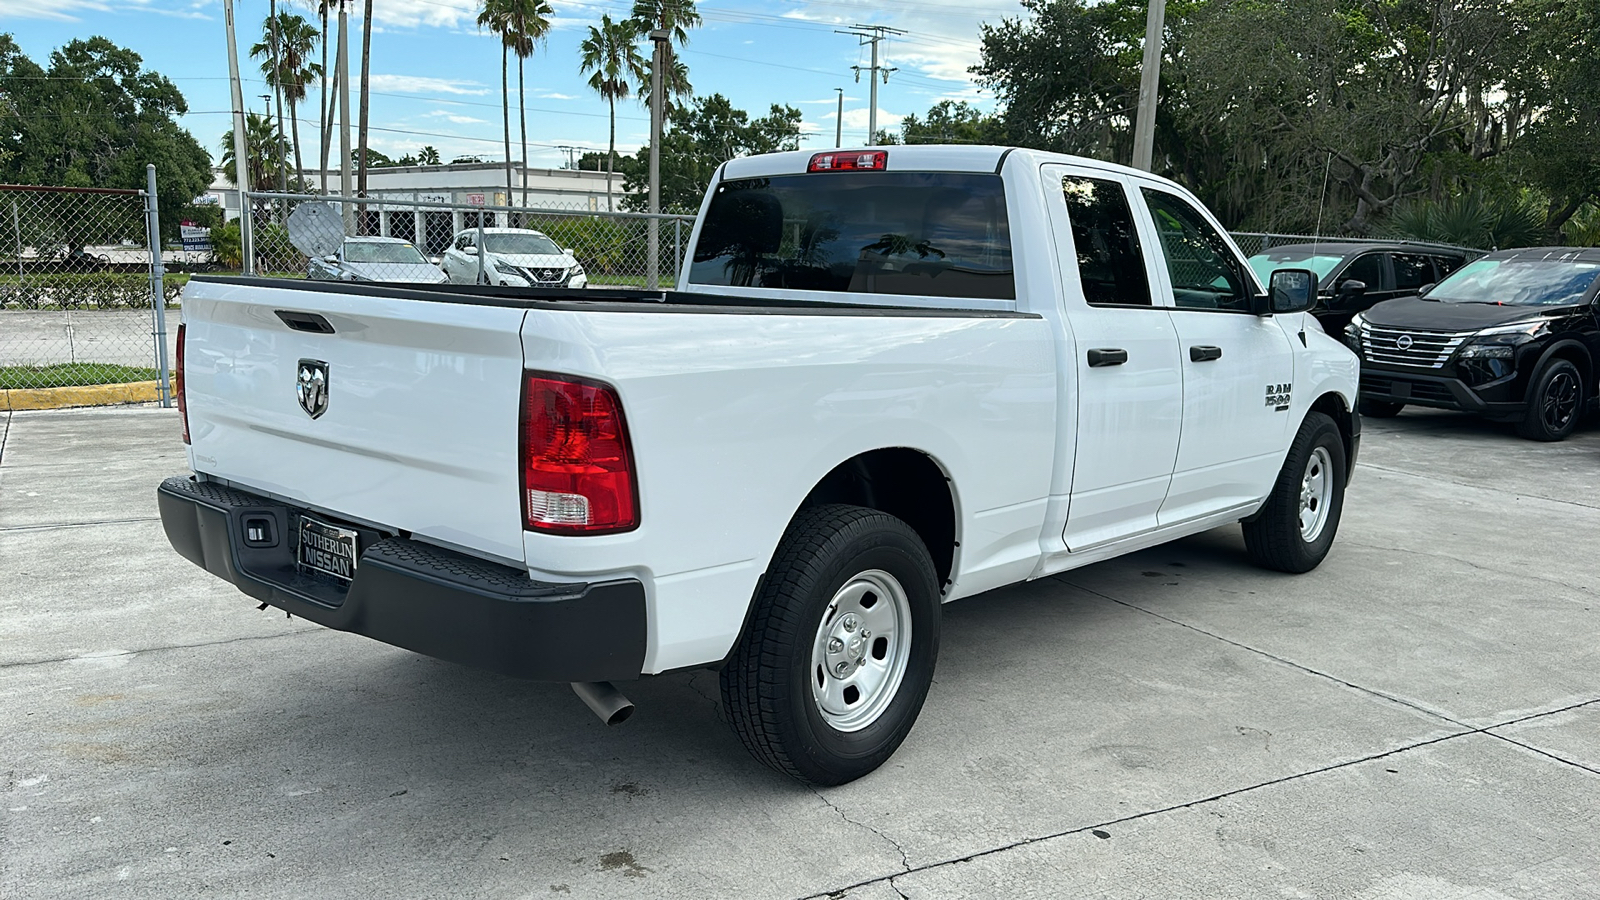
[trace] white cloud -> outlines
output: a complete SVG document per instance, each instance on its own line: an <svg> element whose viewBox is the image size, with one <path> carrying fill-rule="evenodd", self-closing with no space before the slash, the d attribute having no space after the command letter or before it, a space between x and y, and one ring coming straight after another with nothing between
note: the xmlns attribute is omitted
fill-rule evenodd
<svg viewBox="0 0 1600 900"><path fill-rule="evenodd" d="M837 105L838 101L837 95L822 99L792 101L801 105ZM846 94L844 97L845 102L858 102L862 99Z"/></svg>
<svg viewBox="0 0 1600 900"><path fill-rule="evenodd" d="M538 99L563 100L567 101L581 99L578 97L557 92L539 91L535 91L532 96Z"/></svg>
<svg viewBox="0 0 1600 900"><path fill-rule="evenodd" d="M869 123L869 110L861 108L845 110L843 119L846 129L865 129ZM879 130L896 129L906 114L900 113L894 113L880 107L877 116L877 123ZM823 117L826 121L836 117L833 113Z"/></svg>
<svg viewBox="0 0 1600 900"><path fill-rule="evenodd" d="M99 0L6 0L0 12L0 19L11 18L31 18L61 21L79 21L80 17L74 13L101 13L110 11L109 5Z"/></svg>
<svg viewBox="0 0 1600 900"><path fill-rule="evenodd" d="M427 117L438 118L442 118L454 124L486 124L487 120L459 114L443 110L436 110L425 114Z"/></svg>
<svg viewBox="0 0 1600 900"><path fill-rule="evenodd" d="M475 20L479 5L477 0L386 0L374 5L374 22L404 28L471 26Z"/></svg>
<svg viewBox="0 0 1600 900"><path fill-rule="evenodd" d="M432 93L462 95L485 95L490 92L477 81L438 78L423 76L384 74L375 74L370 76L370 88L375 91L406 93Z"/></svg>

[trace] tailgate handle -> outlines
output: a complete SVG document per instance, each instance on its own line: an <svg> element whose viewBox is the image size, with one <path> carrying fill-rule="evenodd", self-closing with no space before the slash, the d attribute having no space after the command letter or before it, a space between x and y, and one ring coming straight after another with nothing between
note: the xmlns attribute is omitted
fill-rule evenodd
<svg viewBox="0 0 1600 900"><path fill-rule="evenodd" d="M276 310L274 314L291 329L296 331L320 334L332 334L335 330L331 324L322 316L318 314L285 310Z"/></svg>

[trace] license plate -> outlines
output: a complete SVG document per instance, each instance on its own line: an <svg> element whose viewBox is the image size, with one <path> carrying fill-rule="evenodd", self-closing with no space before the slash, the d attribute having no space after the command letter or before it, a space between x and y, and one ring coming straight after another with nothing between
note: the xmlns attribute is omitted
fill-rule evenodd
<svg viewBox="0 0 1600 900"><path fill-rule="evenodd" d="M298 561L302 570L328 575L347 582L352 581L357 557L357 531L328 525L303 516L300 519L300 533Z"/></svg>

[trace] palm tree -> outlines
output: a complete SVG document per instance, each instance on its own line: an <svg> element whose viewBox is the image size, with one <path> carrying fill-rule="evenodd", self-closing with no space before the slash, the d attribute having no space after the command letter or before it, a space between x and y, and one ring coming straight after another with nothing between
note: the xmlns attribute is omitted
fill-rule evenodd
<svg viewBox="0 0 1600 900"><path fill-rule="evenodd" d="M436 148L430 145L425 145L418 151L417 158L420 165L439 165L441 161L439 152Z"/></svg>
<svg viewBox="0 0 1600 900"><path fill-rule="evenodd" d="M636 46L639 35L635 23L628 21L613 22L609 15L603 15L599 28L590 25L589 36L580 44L581 59L580 72L593 72L588 82L610 105L610 132L606 167L608 211L613 211L612 183L615 152L615 101L628 98L632 82L642 82L646 77L646 65Z"/></svg>
<svg viewBox="0 0 1600 900"><path fill-rule="evenodd" d="M247 112L245 129L247 153L246 166L249 191L266 192L273 190L278 174L284 167L284 143L281 132L275 126L270 116ZM233 136L231 127L223 136L221 145L222 151L220 163L228 182L236 184L236 171Z"/></svg>
<svg viewBox="0 0 1600 900"><path fill-rule="evenodd" d="M296 174L300 190L305 190L301 145L298 133L297 105L306 99L308 83L313 79L321 77L323 71L320 65L308 59L317 39L317 31L311 22L300 16L285 11L278 14L276 29L278 48L276 68L267 60L262 63L262 72L288 107ZM263 43L251 47L252 58L270 53L270 47Z"/></svg>
<svg viewBox="0 0 1600 900"><path fill-rule="evenodd" d="M692 95L692 86L689 81L687 67L680 58L674 56L670 58L671 65L663 75L664 86L663 115L669 117L674 106L673 97L686 98ZM644 60L644 73L641 79L638 94L641 104L648 109L651 103L651 94L653 58Z"/></svg>
<svg viewBox="0 0 1600 900"><path fill-rule="evenodd" d="M332 107L329 102L328 63L329 44L328 40L330 11L335 9L340 0L308 0L316 10L320 21L321 76L319 80L321 92L318 109L319 113L319 124L321 191L326 195L328 187L327 179L332 129Z"/></svg>
<svg viewBox="0 0 1600 900"><path fill-rule="evenodd" d="M362 52L359 94L358 138L359 148L359 167L357 187L358 196L366 197L368 162L368 131L370 44L373 4L373 0L365 0L362 27ZM365 207L361 207L361 211L365 213Z"/></svg>
<svg viewBox="0 0 1600 900"><path fill-rule="evenodd" d="M670 99L674 96L685 97L692 93L686 66L677 57L675 45L686 45L689 39L688 29L700 26L703 20L696 7L695 0L634 0L630 18L640 34L645 35L656 29L667 31L669 38L665 50L667 65L663 73L664 88L663 111L670 111ZM641 101L648 106L651 101L647 80L639 93Z"/></svg>
<svg viewBox="0 0 1600 900"><path fill-rule="evenodd" d="M526 128L524 71L524 62L533 52L536 46L543 44L551 27L548 17L554 13L547 0L504 0L508 22L505 38L518 59L519 93L519 114L522 161L525 170L528 158ZM522 206L527 207L527 179L524 171ZM512 203L508 188L508 206Z"/></svg>
<svg viewBox="0 0 1600 900"><path fill-rule="evenodd" d="M502 100L504 131L505 169L508 200L512 192L512 168L510 142L508 68L509 55L512 39L509 35L511 25L507 7L511 0L484 0L484 4L476 20L477 25L501 37L502 49Z"/></svg>

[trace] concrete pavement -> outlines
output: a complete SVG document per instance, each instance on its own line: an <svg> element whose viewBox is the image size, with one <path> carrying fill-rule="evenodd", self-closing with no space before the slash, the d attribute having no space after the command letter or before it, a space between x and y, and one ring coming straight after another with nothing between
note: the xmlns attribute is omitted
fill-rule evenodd
<svg viewBox="0 0 1600 900"><path fill-rule="evenodd" d="M949 606L936 684L912 737L883 770L846 787L812 791L759 767L718 719L714 673L677 674L623 686L640 710L625 726L606 730L562 685L529 684L452 666L265 611L172 553L155 518L154 484L185 467L174 411L139 408L0 414L0 897L373 897L1260 897L1399 898L1600 897L1600 569L1594 562L1600 514L1600 428L1557 445L1534 444L1469 417L1421 412L1371 422L1334 554L1317 572L1293 578L1250 568L1236 527Z"/></svg>

